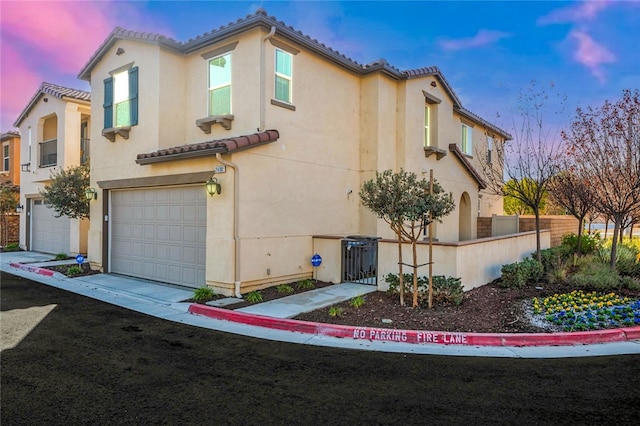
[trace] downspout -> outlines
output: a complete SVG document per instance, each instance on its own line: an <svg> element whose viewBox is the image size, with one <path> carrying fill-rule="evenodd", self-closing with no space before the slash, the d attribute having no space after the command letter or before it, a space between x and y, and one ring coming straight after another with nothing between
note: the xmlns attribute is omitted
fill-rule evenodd
<svg viewBox="0 0 640 426"><path fill-rule="evenodd" d="M270 31L262 40L261 48L260 53L260 121L259 126L257 130L260 132L264 131L265 127L266 102L265 71L265 47L266 41L273 37L276 31L276 27L272 26Z"/></svg>
<svg viewBox="0 0 640 426"><path fill-rule="evenodd" d="M240 248L239 225L239 171L238 166L234 163L223 159L221 153L216 153L216 158L220 163L233 169L234 169L234 182L233 221L234 243L235 241L234 262L235 268L234 275L235 297L241 298L242 296L240 290Z"/></svg>

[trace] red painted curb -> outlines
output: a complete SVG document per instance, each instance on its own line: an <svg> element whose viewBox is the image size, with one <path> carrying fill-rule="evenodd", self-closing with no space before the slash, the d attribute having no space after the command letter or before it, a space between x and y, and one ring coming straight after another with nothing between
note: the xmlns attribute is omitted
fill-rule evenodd
<svg viewBox="0 0 640 426"><path fill-rule="evenodd" d="M419 344L436 344L478 346L509 346L513 347L530 346L556 346L579 345L612 342L621 342L631 340L640 340L640 327L633 327L617 329L577 332L550 333L546 334L540 333L464 333L435 331L403 330L337 325L276 318L251 314L199 304L191 304L188 311L193 314L206 316L211 318L267 328L290 331L323 336L350 338L357 340L383 341Z"/></svg>
<svg viewBox="0 0 640 426"><path fill-rule="evenodd" d="M12 262L9 266L25 270L43 275L49 276L53 276L54 272L54 271L48 269L27 265L16 262Z"/></svg>

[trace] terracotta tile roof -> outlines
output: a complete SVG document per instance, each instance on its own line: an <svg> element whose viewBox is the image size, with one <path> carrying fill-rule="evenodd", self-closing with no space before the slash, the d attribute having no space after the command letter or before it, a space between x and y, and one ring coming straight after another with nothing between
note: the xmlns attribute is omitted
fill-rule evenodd
<svg viewBox="0 0 640 426"><path fill-rule="evenodd" d="M28 115L39 99L45 95L53 96L60 99L69 98L81 101L90 102L91 98L91 93L86 91L66 87L57 85L51 83L43 82L33 96L27 105L13 125L18 128L21 123Z"/></svg>
<svg viewBox="0 0 640 426"><path fill-rule="evenodd" d="M477 182L480 189L486 189L487 185L478 172L473 166L465 155L456 144L449 144L449 150L460 160L467 170L471 175Z"/></svg>
<svg viewBox="0 0 640 426"><path fill-rule="evenodd" d="M137 155L136 163L143 165L147 164L214 155L217 153L233 153L263 145L275 141L279 138L279 134L278 130L267 130L263 132L240 136L180 146Z"/></svg>
<svg viewBox="0 0 640 426"><path fill-rule="evenodd" d="M268 30L275 28L277 37L288 39L314 53L355 74L364 75L380 72L396 80L401 80L431 76L436 76L443 85L444 89L453 100L454 108L471 120L477 120L484 125L489 125L494 131L507 139L512 139L508 133L482 119L478 120L478 116L464 109L459 99L439 69L434 66L402 71L391 65L384 59L378 59L365 65L361 64L315 39L308 36L274 17L268 15L264 9L259 8L256 12L217 28L184 42L180 42L160 34L131 31L118 27L114 29L89 60L78 74L78 78L90 81L92 69L118 40L133 40L160 45L167 47L183 54L189 54L203 48L256 27L262 27Z"/></svg>

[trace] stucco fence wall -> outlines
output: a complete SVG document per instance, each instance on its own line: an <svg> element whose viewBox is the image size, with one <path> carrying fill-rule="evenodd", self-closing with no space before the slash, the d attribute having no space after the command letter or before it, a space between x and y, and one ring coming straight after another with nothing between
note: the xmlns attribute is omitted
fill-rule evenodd
<svg viewBox="0 0 640 426"><path fill-rule="evenodd" d="M19 243L20 214L12 213L3 215L0 219L0 246L4 246L11 243Z"/></svg>
<svg viewBox="0 0 640 426"><path fill-rule="evenodd" d="M465 291L487 284L500 276L502 265L520 261L534 252L536 245L535 231L504 236L484 238L454 243L433 243L433 274L460 277ZM314 270L314 277L319 280L337 283L341 282L341 237L331 236L313 236L314 252L322 257L322 264ZM390 273L398 274L398 251L397 242L393 240L379 240L378 249L377 288L382 291L386 291L388 287L383 278ZM417 247L417 264L425 264L429 262L429 242L418 242ZM551 230L542 230L541 235L541 248L550 248ZM403 244L403 263L412 264L411 244ZM428 276L428 265L420 266L417 273L421 276ZM404 272L412 273L411 267L404 266Z"/></svg>
<svg viewBox="0 0 640 426"><path fill-rule="evenodd" d="M554 215L540 217L540 229L547 229L551 231L551 247L559 246L561 244L562 236L569 233L577 234L578 230L578 221L574 216ZM479 239L492 236L492 217L479 217L477 220L477 233ZM535 231L535 216L519 216L519 232Z"/></svg>

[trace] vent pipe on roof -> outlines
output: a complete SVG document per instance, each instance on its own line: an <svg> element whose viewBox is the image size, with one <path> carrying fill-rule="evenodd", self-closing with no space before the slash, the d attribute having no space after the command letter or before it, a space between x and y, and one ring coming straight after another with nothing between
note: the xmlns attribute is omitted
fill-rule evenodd
<svg viewBox="0 0 640 426"><path fill-rule="evenodd" d="M234 275L235 297L242 298L240 287L241 283L240 278L240 248L239 225L239 170L237 165L230 161L223 159L221 153L217 152L216 155L216 159L223 165L231 167L234 171L234 188L233 211L233 217L234 247Z"/></svg>
<svg viewBox="0 0 640 426"><path fill-rule="evenodd" d="M265 46L267 41L274 36L276 31L276 27L272 26L270 31L262 40L261 48L260 53L260 121L259 126L257 130L260 132L264 131L265 127L266 101L266 90L265 73L266 75L265 66Z"/></svg>

